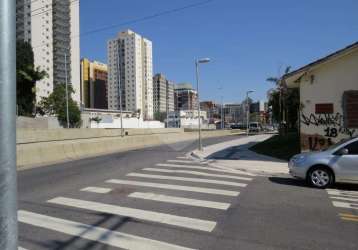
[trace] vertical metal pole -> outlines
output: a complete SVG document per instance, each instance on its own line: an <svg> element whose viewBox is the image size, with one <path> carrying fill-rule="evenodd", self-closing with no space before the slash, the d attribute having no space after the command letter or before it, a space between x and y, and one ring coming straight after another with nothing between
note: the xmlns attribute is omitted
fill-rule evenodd
<svg viewBox="0 0 358 250"><path fill-rule="evenodd" d="M247 137L249 134L249 106L248 93L250 92L247 92L246 95L246 102L247 112L246 110L247 118L247 122L246 120L247 124Z"/></svg>
<svg viewBox="0 0 358 250"><path fill-rule="evenodd" d="M64 54L65 58L65 81L66 97L66 114L67 124L67 128L70 128L69 115L69 102L68 98L69 100L68 91L68 81L67 64L67 55L66 53Z"/></svg>
<svg viewBox="0 0 358 250"><path fill-rule="evenodd" d="M198 148L201 152L202 148L201 130L201 122L200 105L199 88L199 63L196 59L195 63L196 67L196 72L197 90L197 102L198 108L197 106L198 114Z"/></svg>
<svg viewBox="0 0 358 250"><path fill-rule="evenodd" d="M221 129L224 129L224 120L223 107L224 109L223 104L224 106L223 101L223 96L221 96Z"/></svg>
<svg viewBox="0 0 358 250"><path fill-rule="evenodd" d="M17 249L18 232L17 223L17 186L16 163L16 44L15 7L16 1L12 0L1 0L0 3L0 90L0 249L13 250Z"/></svg>
<svg viewBox="0 0 358 250"><path fill-rule="evenodd" d="M120 113L121 131L121 137L124 137L123 117L122 106L122 90L120 80L120 59L119 61L120 55L119 57L120 53L119 42L118 40L117 61L117 73L118 87L119 103ZM139 123L139 118L138 121Z"/></svg>

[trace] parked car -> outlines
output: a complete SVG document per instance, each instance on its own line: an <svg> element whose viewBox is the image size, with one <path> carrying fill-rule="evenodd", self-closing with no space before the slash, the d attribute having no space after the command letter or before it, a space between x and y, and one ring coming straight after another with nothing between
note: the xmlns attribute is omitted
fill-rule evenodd
<svg viewBox="0 0 358 250"><path fill-rule="evenodd" d="M304 179L311 185L318 188L327 188L337 182L354 183L358 183L358 137L355 138L344 140L334 145L323 151L317 152L304 153L293 156L289 162L289 171L292 176L297 178Z"/></svg>

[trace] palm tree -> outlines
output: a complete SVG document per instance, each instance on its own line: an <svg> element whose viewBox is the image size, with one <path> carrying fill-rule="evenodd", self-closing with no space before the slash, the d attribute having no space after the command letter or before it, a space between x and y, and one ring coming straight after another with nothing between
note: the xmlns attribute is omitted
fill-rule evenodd
<svg viewBox="0 0 358 250"><path fill-rule="evenodd" d="M285 98L282 97L285 95L285 94L287 86L286 85L284 79L283 81L283 76L289 73L291 69L291 66L287 66L285 69L284 74L278 77L270 77L266 79L267 82L274 83L276 86L276 91L280 92L279 93L279 124L285 123L285 115L286 111L285 109L283 113L283 107L285 107L284 102Z"/></svg>

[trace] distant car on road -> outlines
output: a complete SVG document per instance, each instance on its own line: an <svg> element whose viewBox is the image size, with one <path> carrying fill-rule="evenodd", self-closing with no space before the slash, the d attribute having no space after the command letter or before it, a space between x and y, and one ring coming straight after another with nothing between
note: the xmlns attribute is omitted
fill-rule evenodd
<svg viewBox="0 0 358 250"><path fill-rule="evenodd" d="M358 184L358 137L355 138L344 140L334 145L323 151L317 152L304 153L293 156L289 162L289 172L294 177L307 180L308 183L317 188L326 188L337 182L354 183Z"/></svg>
<svg viewBox="0 0 358 250"><path fill-rule="evenodd" d="M261 124L257 122L251 122L249 125L249 132L252 132L257 133L261 131L262 129Z"/></svg>

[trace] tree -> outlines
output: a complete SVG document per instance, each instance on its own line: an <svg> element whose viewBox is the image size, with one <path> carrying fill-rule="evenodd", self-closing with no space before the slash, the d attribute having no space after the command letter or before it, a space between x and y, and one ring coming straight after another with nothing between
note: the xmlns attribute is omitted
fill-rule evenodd
<svg viewBox="0 0 358 250"><path fill-rule="evenodd" d="M166 118L167 114L166 116L166 112L155 112L154 115L154 119L160 121L160 122L164 122Z"/></svg>
<svg viewBox="0 0 358 250"><path fill-rule="evenodd" d="M39 70L39 67L35 69L34 64L34 56L33 51L31 46L28 42L20 41L16 41L16 66L17 86L16 90L17 92L17 105L18 115L31 116L35 114L36 92L36 81L41 80L47 76L47 72Z"/></svg>
<svg viewBox="0 0 358 250"><path fill-rule="evenodd" d="M271 77L267 78L267 81L275 84L275 89L272 90L269 96L269 106L272 106L272 111L273 119L279 122L281 126L283 125L287 128L294 129L292 128L297 128L298 113L299 107L299 93L298 89L289 89L286 84L282 76L278 77ZM285 70L285 74L289 73L291 68L289 65Z"/></svg>
<svg viewBox="0 0 358 250"><path fill-rule="evenodd" d="M67 127L67 118L66 95L66 89L65 84L59 84L55 86L53 92L47 97L43 98L39 104L40 112L43 116L44 114L48 115L57 115L59 121L62 126ZM70 127L80 127L81 123L81 114L77 103L73 100L71 96L74 92L72 85L68 85L68 97L69 119Z"/></svg>

